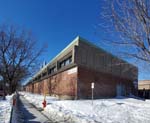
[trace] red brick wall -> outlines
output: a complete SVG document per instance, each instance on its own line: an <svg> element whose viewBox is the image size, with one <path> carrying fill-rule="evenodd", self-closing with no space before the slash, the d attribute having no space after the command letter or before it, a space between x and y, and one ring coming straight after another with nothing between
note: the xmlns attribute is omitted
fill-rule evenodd
<svg viewBox="0 0 150 123"><path fill-rule="evenodd" d="M63 95L72 96L74 97L76 93L76 88L77 76L77 72L73 73L69 74L71 73L69 73L70 69L69 70L62 72L51 77L51 89L52 93L56 94L57 95L61 95L59 96Z"/></svg>
<svg viewBox="0 0 150 123"><path fill-rule="evenodd" d="M105 74L103 73L97 72L94 70L83 67L79 66L81 67L76 68L76 71L72 72L70 69L59 73L41 81L34 83L34 89L32 85L33 84L31 84L26 87L27 91L31 92L34 91L34 93L52 95L58 95L59 97L64 96L69 96L73 98L91 98L91 82L93 82L95 83L94 94L94 98L101 98L112 97L116 96L116 88L117 84L122 83L125 87L126 94L129 94L133 88L133 84L131 80L129 80L113 76L109 74Z"/></svg>
<svg viewBox="0 0 150 123"><path fill-rule="evenodd" d="M31 84L26 87L29 88L29 87L31 88L26 91L29 91L30 89L30 92L41 94L53 95L64 96L62 95L69 96L70 96L74 98L76 96L76 92L77 88L76 90L77 78L77 71L75 72L68 72L72 69L73 69L75 68L71 68L71 69L61 72L55 75L49 77L41 81L35 82L34 85L34 89L30 87L31 85Z"/></svg>
<svg viewBox="0 0 150 123"><path fill-rule="evenodd" d="M38 93L37 94L40 92L39 89L39 85L40 81L35 83L34 84L34 93Z"/></svg>
<svg viewBox="0 0 150 123"><path fill-rule="evenodd" d="M132 87L133 89L133 85L131 81L129 80L124 79L107 74L102 73L94 71L95 70L88 69L83 67L79 67L78 70L78 85L77 83L78 89L78 98L91 98L91 82L93 82L95 83L94 94L95 98L113 97L116 96L116 88L117 84L121 83L126 86L125 87L126 94L129 94L131 90Z"/></svg>

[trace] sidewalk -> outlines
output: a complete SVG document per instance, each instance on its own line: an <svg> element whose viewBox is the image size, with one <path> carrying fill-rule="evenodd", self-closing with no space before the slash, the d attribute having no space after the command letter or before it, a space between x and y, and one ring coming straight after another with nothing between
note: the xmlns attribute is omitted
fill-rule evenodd
<svg viewBox="0 0 150 123"><path fill-rule="evenodd" d="M41 113L40 110L39 110L36 108L26 100L25 100L23 96L19 96L18 94L18 100L17 98L16 107L15 105L13 109L12 122L10 123L53 123L53 122Z"/></svg>

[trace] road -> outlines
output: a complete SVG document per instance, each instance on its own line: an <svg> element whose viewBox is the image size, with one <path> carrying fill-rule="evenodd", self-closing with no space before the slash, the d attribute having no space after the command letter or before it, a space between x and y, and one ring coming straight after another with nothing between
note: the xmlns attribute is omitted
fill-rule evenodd
<svg viewBox="0 0 150 123"><path fill-rule="evenodd" d="M17 103L16 101L16 106L14 106L12 116L12 122L10 123L54 123L44 115L41 113L41 109L38 109L36 108L30 103L22 96L21 95L19 96L18 94Z"/></svg>

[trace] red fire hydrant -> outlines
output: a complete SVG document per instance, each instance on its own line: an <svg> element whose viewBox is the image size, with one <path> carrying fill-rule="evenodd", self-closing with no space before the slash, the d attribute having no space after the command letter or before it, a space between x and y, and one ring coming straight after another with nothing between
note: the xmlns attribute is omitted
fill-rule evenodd
<svg viewBox="0 0 150 123"><path fill-rule="evenodd" d="M42 101L43 107L44 109L46 106L46 100L44 99L43 103Z"/></svg>
<svg viewBox="0 0 150 123"><path fill-rule="evenodd" d="M13 98L13 106L17 105L16 104L16 98Z"/></svg>
<svg viewBox="0 0 150 123"><path fill-rule="evenodd" d="M14 95L13 98L13 106L17 105L16 104L16 95Z"/></svg>

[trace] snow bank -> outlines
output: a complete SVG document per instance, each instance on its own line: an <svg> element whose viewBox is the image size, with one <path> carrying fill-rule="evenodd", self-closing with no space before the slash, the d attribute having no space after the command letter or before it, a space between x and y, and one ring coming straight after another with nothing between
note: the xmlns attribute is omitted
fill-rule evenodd
<svg viewBox="0 0 150 123"><path fill-rule="evenodd" d="M12 95L10 96L6 96L6 100L0 100L0 123L9 123L10 121L11 113L11 109L12 105L11 107L12 102L11 104Z"/></svg>
<svg viewBox="0 0 150 123"><path fill-rule="evenodd" d="M34 104L36 107L41 108L43 107L42 103L44 99L44 96L43 95L35 94L28 93L22 92L18 92L25 97L29 102ZM57 98L49 96L46 96L46 98L47 104L51 104L53 101L58 100Z"/></svg>
<svg viewBox="0 0 150 123"><path fill-rule="evenodd" d="M49 117L54 119L55 121L59 122L63 122L74 123L72 122L81 123L94 123L98 122L107 123L125 123L129 122L136 123L150 123L150 101L145 101L132 98L127 98L121 97L123 98L106 99L102 99L94 100L93 106L91 100L58 100L55 98L47 96L46 101L47 99L48 104L43 113L47 115ZM31 102L35 105L39 107L42 107L42 102L44 98L43 96L24 93L24 96Z"/></svg>

